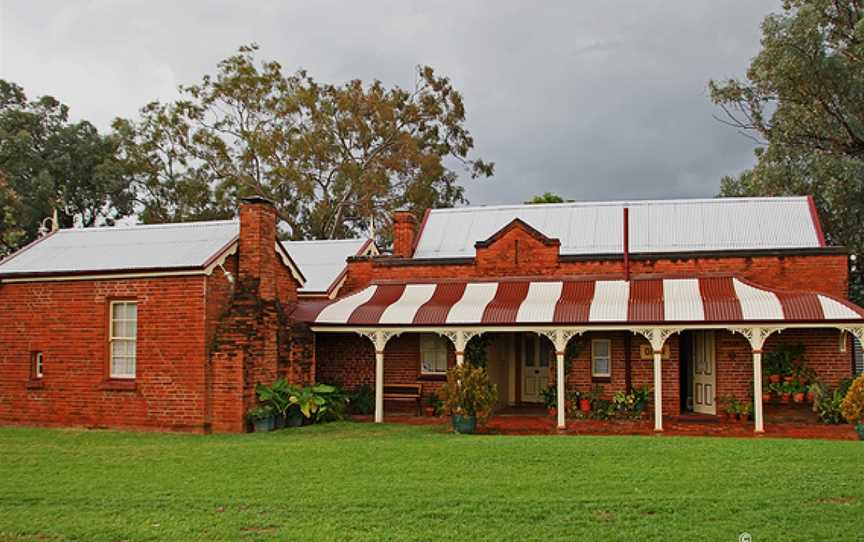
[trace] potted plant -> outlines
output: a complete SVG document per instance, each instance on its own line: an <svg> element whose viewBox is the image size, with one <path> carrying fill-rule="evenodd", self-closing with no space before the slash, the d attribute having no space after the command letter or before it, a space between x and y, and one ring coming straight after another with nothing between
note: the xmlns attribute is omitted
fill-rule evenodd
<svg viewBox="0 0 864 542"><path fill-rule="evenodd" d="M780 385L780 404L789 404L791 396L792 389L790 383L785 382Z"/></svg>
<svg viewBox="0 0 864 542"><path fill-rule="evenodd" d="M259 383L256 387L256 392L260 404L271 407L274 417L274 428L284 428L286 423L286 417L289 406L289 398L293 388L288 383L285 379L279 379L270 386Z"/></svg>
<svg viewBox="0 0 864 542"><path fill-rule="evenodd" d="M722 396L718 398L718 402L723 406L723 410L726 420L731 420L735 418L738 413L739 409L739 403L737 399L733 396Z"/></svg>
<svg viewBox="0 0 864 542"><path fill-rule="evenodd" d="M770 384L766 384L768 385L763 385L762 398L762 402L765 403L770 403L772 399L771 386Z"/></svg>
<svg viewBox="0 0 864 542"><path fill-rule="evenodd" d="M806 393L804 385L799 381L794 381L790 387L793 402L797 404L801 404L804 402Z"/></svg>
<svg viewBox="0 0 864 542"><path fill-rule="evenodd" d="M271 431L274 427L274 413L273 408L269 405L259 405L247 411L247 418L253 425L255 432L266 432Z"/></svg>
<svg viewBox="0 0 864 542"><path fill-rule="evenodd" d="M438 391L444 411L452 416L453 427L456 432L469 434L475 432L478 421L485 422L491 414L493 408L497 401L497 388L489 379L485 369L472 367L469 363L453 367L448 371L446 384Z"/></svg>
<svg viewBox="0 0 864 542"><path fill-rule="evenodd" d="M738 412L738 418L740 422L744 423L748 423L750 419L752 412L753 407L751 403L739 403Z"/></svg>
<svg viewBox="0 0 864 542"><path fill-rule="evenodd" d="M543 390L544 406L547 409L549 416L554 417L557 415L557 390L555 385L549 385Z"/></svg>
<svg viewBox="0 0 864 542"><path fill-rule="evenodd" d="M587 413L591 411L591 404L592 400L591 397L591 393L579 397L579 408L580 412Z"/></svg>
<svg viewBox="0 0 864 542"><path fill-rule="evenodd" d="M841 410L844 417L848 423L854 424L860 440L864 440L864 373L853 382L841 404Z"/></svg>
<svg viewBox="0 0 864 542"><path fill-rule="evenodd" d="M424 412L425 416L430 417L434 417L436 414L436 409L438 401L436 395L430 395L426 397L426 406L424 406Z"/></svg>

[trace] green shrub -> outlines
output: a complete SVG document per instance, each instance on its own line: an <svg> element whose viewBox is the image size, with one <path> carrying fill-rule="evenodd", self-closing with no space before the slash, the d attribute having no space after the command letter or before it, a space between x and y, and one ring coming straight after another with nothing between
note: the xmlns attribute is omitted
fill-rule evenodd
<svg viewBox="0 0 864 542"><path fill-rule="evenodd" d="M449 369L447 375L447 382L438 392L443 404L444 413L466 416L476 416L481 422L486 420L490 416L498 398L496 386L490 381L485 369L473 367L466 364Z"/></svg>
<svg viewBox="0 0 864 542"><path fill-rule="evenodd" d="M821 383L816 383L812 388L814 392L814 396L813 411L817 413L822 423L831 424L837 424L844 423L845 419L841 408L851 384L851 380L845 379L839 383L837 388L832 390L829 386Z"/></svg>
<svg viewBox="0 0 864 542"><path fill-rule="evenodd" d="M351 392L349 396L349 405L351 413L362 415L368 415L374 413L375 401L375 396L373 388L368 384L362 384Z"/></svg>
<svg viewBox="0 0 864 542"><path fill-rule="evenodd" d="M844 417L848 423L853 424L864 423L864 373L853 382L841 404L841 410Z"/></svg>

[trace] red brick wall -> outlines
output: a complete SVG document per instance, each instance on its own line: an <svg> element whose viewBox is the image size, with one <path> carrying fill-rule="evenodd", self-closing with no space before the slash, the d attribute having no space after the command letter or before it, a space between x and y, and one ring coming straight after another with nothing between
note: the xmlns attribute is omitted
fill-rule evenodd
<svg viewBox="0 0 864 542"><path fill-rule="evenodd" d="M412 213L408 211L397 211L393 213L393 255L399 257L409 257L413 254L416 229L416 222Z"/></svg>
<svg viewBox="0 0 864 542"><path fill-rule="evenodd" d="M440 265L418 264L403 265L386 258L355 258L349 262L347 279L342 294L362 288L374 280L394 279L415 280L452 278L541 277L573 277L623 279L623 263L619 260L587 261L575 262L559 261L552 256L557 253L557 246L532 247L530 260L523 258L519 264L514 256L514 242L519 231L514 230L489 247L478 252L478 262ZM631 260L631 278L658 276L686 276L720 274L734 274L763 286L785 290L815 291L846 299L848 291L848 264L846 255L829 254L814 256L774 256L637 260ZM530 242L526 239L520 242L520 247ZM531 262L543 262L537 266Z"/></svg>
<svg viewBox="0 0 864 542"><path fill-rule="evenodd" d="M567 391L584 393L591 392L593 385L603 386L603 399L611 399L615 392L627 391L626 380L625 346L627 332L593 332L573 339L578 346L577 355L571 359L571 371L567 379ZM679 389L679 345L677 336L673 336L667 341L670 346L671 358L662 362L663 388L663 411L665 415L680 414ZM631 386L636 387L647 386L654 389L653 360L640 360L640 345L648 345L646 340L640 336L631 333L630 345L631 351ZM603 379L593 380L591 374L591 343L592 339L609 339L611 343L612 365L611 376L608 382ZM555 382L555 369L551 367L551 382Z"/></svg>
<svg viewBox="0 0 864 542"><path fill-rule="evenodd" d="M353 389L365 383L374 388L375 368L375 354L371 341L367 338L353 333L319 333L316 339L316 375L319 382L337 384L348 389ZM434 395L444 382L443 378L420 376L419 333L406 333L390 340L387 345L384 356L384 383L388 385L414 383L421 384L423 396ZM402 402L387 403L384 411L411 410L413 406ZM455 365L455 352L449 344L450 357L449 366Z"/></svg>
<svg viewBox="0 0 864 542"><path fill-rule="evenodd" d="M0 421L5 423L131 427L203 431L205 423L205 334L204 309L205 285L203 277L165 277L167 278L0 284ZM105 389L108 371L108 306L111 299L137 300L138 305L137 377L132 390ZM30 353L33 349L44 353L45 372L42 389L27 389L30 370Z"/></svg>

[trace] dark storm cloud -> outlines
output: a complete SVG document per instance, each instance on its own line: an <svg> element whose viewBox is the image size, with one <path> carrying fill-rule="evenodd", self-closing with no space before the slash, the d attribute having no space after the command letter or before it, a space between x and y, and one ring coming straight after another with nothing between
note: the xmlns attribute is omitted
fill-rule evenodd
<svg viewBox="0 0 864 542"><path fill-rule="evenodd" d="M319 80L338 83L355 77L411 87L415 64L428 64L452 78L463 93L479 156L498 163L494 181L465 181L473 204L517 202L547 190L578 199L605 199L713 196L723 175L736 173L752 164L752 142L712 119L713 108L707 96L707 80L742 75L759 45L759 23L768 12L778 9L778 0L662 0L539 2L216 2L142 1L36 2L3 0L0 4L0 76L23 85L30 95L51 94L71 105L73 116L87 118L105 129L114 116L132 116L146 101L174 99L177 85L195 82L243 43L259 42L262 58L279 60L288 71L303 67Z"/></svg>

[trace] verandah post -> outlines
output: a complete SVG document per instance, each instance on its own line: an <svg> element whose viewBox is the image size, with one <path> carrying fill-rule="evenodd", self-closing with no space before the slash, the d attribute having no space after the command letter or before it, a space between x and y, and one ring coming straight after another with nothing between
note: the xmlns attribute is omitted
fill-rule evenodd
<svg viewBox="0 0 864 542"><path fill-rule="evenodd" d="M653 353L654 357L653 364L654 392L654 405L655 431L663 431L662 402L662 345L659 349L655 349Z"/></svg>
<svg viewBox="0 0 864 542"><path fill-rule="evenodd" d="M384 374L383 362L384 358L384 351L378 349L376 343L375 360L376 358L375 375L375 408L374 419L375 423L383 423L383 414L384 404L383 400Z"/></svg>
<svg viewBox="0 0 864 542"><path fill-rule="evenodd" d="M762 395L762 349L753 349L753 353L754 391L753 389L754 396L753 400L754 408L754 431L758 433L764 432L763 406Z"/></svg>
<svg viewBox="0 0 864 542"><path fill-rule="evenodd" d="M566 429L566 410L565 387L565 376L564 367L565 355L564 351L556 348L556 374L557 396L557 425L558 429Z"/></svg>

